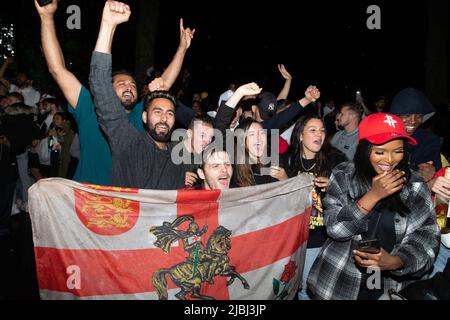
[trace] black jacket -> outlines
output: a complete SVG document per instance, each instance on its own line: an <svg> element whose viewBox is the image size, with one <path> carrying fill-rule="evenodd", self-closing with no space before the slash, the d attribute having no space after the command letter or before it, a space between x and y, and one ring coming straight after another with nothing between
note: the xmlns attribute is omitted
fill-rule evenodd
<svg viewBox="0 0 450 320"><path fill-rule="evenodd" d="M423 163L430 161L432 161L437 171L441 169L442 165L440 157L440 153L442 141L441 138L423 129L418 128L412 136L417 141L417 145L413 146L409 144L405 144L405 150L409 153L409 157L411 167L415 170L417 170L417 165Z"/></svg>

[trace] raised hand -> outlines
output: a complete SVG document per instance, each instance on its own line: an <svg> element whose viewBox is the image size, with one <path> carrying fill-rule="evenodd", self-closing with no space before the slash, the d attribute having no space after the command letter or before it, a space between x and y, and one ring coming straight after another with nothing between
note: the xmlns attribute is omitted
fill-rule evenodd
<svg viewBox="0 0 450 320"><path fill-rule="evenodd" d="M183 48L187 49L190 47L195 31L195 29L186 28L185 30L183 23L183 19L181 17L180 22L180 46L185 47Z"/></svg>
<svg viewBox="0 0 450 320"><path fill-rule="evenodd" d="M396 169L390 172L384 172L376 176L372 180L372 186L369 192L373 193L376 197L378 201L387 197L401 190L403 187L406 180L404 176L405 172Z"/></svg>
<svg viewBox="0 0 450 320"><path fill-rule="evenodd" d="M129 6L121 2L108 0L105 4L102 17L102 21L115 26L128 21L131 14L131 11Z"/></svg>
<svg viewBox="0 0 450 320"><path fill-rule="evenodd" d="M159 91L166 91L168 90L166 84L165 86L164 80L160 77L156 78L148 85L148 87L150 92Z"/></svg>
<svg viewBox="0 0 450 320"><path fill-rule="evenodd" d="M316 100L320 98L320 92L318 88L314 86L309 86L305 92L305 98L311 102L315 102Z"/></svg>
<svg viewBox="0 0 450 320"><path fill-rule="evenodd" d="M288 71L286 70L284 65L282 64L278 64L278 69L282 76L285 80L292 80L292 77Z"/></svg>
<svg viewBox="0 0 450 320"><path fill-rule="evenodd" d="M35 6L41 18L44 17L53 17L57 9L57 4L58 0L52 0L52 2L46 5L41 7L36 0L35 1Z"/></svg>
<svg viewBox="0 0 450 320"><path fill-rule="evenodd" d="M236 90L235 94L238 94L244 96L254 95L258 95L262 90L256 83L252 82L241 86Z"/></svg>
<svg viewBox="0 0 450 320"><path fill-rule="evenodd" d="M430 181L432 179L436 172L435 168L432 161L429 161L425 163L418 164L419 173L420 175L424 180L426 182Z"/></svg>
<svg viewBox="0 0 450 320"><path fill-rule="evenodd" d="M241 86L238 88L226 103L227 107L235 108L241 99L245 96L257 95L263 90L256 83L252 82Z"/></svg>

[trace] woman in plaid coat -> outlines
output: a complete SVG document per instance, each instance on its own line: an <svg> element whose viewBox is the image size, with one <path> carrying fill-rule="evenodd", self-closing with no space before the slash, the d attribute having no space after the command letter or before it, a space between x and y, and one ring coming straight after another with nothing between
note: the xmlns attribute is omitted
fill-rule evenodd
<svg viewBox="0 0 450 320"><path fill-rule="evenodd" d="M440 235L430 193L425 183L418 173L409 169L403 146L405 142L416 144L415 140L407 135L401 119L393 115L380 113L367 116L359 125L359 142L354 161L338 165L333 171L324 201L324 218L329 238L314 263L308 278L308 288L313 299L378 299L383 293L392 288L398 291L411 281L420 279L433 265L439 246ZM380 247L370 248L369 252L357 246L361 240L371 240Z"/></svg>

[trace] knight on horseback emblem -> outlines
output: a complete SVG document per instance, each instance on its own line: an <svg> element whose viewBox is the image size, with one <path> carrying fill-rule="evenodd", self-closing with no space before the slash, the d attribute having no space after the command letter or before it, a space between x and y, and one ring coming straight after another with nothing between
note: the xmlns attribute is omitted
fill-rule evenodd
<svg viewBox="0 0 450 320"><path fill-rule="evenodd" d="M228 254L231 248L231 231L222 226L217 227L210 236L205 246L201 240L201 236L207 232L207 225L201 229L192 216L181 216L170 223L165 221L162 226L151 227L149 231L157 238L153 244L168 254L173 243L179 240L182 240L184 250L189 254L186 260L175 265L169 268L163 268L154 272L152 276L152 283L157 293L160 300L168 300L167 284L166 275L182 290L174 295L181 300L186 300L190 292L192 298L211 300L215 297L200 294L202 283L207 282L213 285L215 276L228 277L227 286L231 285L237 277L241 281L244 288L249 289L250 287L248 283L239 273L235 271L235 267L230 265ZM189 225L186 231L177 228L187 221Z"/></svg>

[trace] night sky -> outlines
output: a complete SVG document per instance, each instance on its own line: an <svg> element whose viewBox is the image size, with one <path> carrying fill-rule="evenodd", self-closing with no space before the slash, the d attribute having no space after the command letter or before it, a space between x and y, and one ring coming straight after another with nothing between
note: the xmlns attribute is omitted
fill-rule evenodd
<svg viewBox="0 0 450 320"><path fill-rule="evenodd" d="M299 97L309 83L319 86L325 95L337 95L344 99L354 99L354 92L359 89L370 96L389 95L406 86L423 87L426 40L426 4L397 1L374 2L370 1L317 1L313 2L299 1L274 1L264 4L259 1L233 1L219 7L215 1L193 5L186 3L175 7L170 4L162 7L163 15L160 20L160 30L168 30L170 35L176 32L176 19L180 16L185 17L186 25L197 27L196 39L186 62L200 88L212 83L225 88L228 81L256 81L266 88L275 92L281 89L283 81L276 67L276 63L284 63L293 76L292 98ZM368 30L366 26L367 15L366 10L370 4L379 4L382 15L382 30ZM164 33L160 31L159 44L164 47L174 47Z"/></svg>
<svg viewBox="0 0 450 320"><path fill-rule="evenodd" d="M284 82L277 70L276 63L283 63L294 78L290 98L300 98L308 84L317 85L324 96L333 96L339 101L354 99L355 90L361 90L369 100L380 95L391 96L400 89L409 86L424 89L424 70L427 35L427 15L425 1L313 1L240 1L161 1L157 32L155 64L158 68L167 66L175 51L179 40L178 19L183 16L186 26L196 27L196 34L184 64L191 74L190 82L194 91L208 91L213 98L226 89L229 82L241 83L255 81L266 89L278 93ZM87 80L88 66L91 52L94 47L104 1L62 0L57 19L59 37L63 45L67 62L73 61L73 71L83 82ZM137 15L142 14L136 1L128 1L133 11L132 19L125 25L119 27L113 49L115 67L134 70ZM18 49L39 50L39 21L31 0L18 0L12 6L20 6L21 10L3 10L4 21L26 21L30 25L37 25L18 35ZM65 8L70 4L79 4L82 10L82 31L70 31L65 28ZM371 3L381 7L381 30L369 30L366 26L367 15L366 10Z"/></svg>

